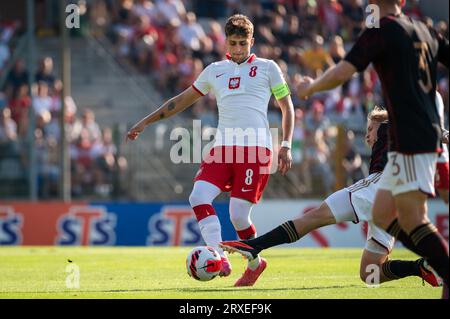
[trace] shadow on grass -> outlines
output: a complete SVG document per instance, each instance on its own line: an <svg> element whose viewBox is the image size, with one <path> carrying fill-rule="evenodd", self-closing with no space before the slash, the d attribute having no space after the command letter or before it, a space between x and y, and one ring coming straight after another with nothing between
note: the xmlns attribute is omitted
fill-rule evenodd
<svg viewBox="0 0 450 319"><path fill-rule="evenodd" d="M233 287L223 287L203 289L195 288L170 288L148 289L123 289L101 290L76 290L78 289L61 291L22 291L0 292L0 296L3 294L50 294L79 293L122 293L145 292L151 293L152 292L173 292L191 294L195 293L214 292L240 292L244 291L253 292L266 292L289 291L306 291L336 289L348 288L361 289L367 289L367 287L363 285L336 285L334 286L304 287L282 288L265 288L243 287L239 288ZM384 289L397 289L399 288L385 286Z"/></svg>

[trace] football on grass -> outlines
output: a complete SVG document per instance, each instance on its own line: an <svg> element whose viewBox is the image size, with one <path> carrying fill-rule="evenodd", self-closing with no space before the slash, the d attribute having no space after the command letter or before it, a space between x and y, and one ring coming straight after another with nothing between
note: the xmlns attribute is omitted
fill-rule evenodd
<svg viewBox="0 0 450 319"><path fill-rule="evenodd" d="M194 248L188 255L186 261L186 265L189 276L197 280L202 281L209 281L215 278L219 274L221 267L221 258L218 252L214 248L206 246L200 246Z"/></svg>

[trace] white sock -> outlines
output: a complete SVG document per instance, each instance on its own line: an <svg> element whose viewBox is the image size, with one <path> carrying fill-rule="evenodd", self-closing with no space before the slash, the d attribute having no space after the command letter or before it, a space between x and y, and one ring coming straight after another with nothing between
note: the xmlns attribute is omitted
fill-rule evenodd
<svg viewBox="0 0 450 319"><path fill-rule="evenodd" d="M217 250L217 251L222 257L226 257L224 251L217 245L222 241L221 232L221 227L219 219L216 215L206 217L198 222L201 233L206 245L211 247Z"/></svg>
<svg viewBox="0 0 450 319"><path fill-rule="evenodd" d="M250 268L252 270L256 270L260 263L261 259L258 254L258 256L254 259L252 260L248 260L248 268Z"/></svg>

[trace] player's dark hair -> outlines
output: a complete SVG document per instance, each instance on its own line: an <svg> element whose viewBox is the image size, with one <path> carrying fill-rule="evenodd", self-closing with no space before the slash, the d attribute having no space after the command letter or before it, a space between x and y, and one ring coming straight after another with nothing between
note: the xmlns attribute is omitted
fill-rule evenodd
<svg viewBox="0 0 450 319"><path fill-rule="evenodd" d="M387 110L382 107L379 106L375 106L373 110L369 113L367 119L370 120L382 123L388 122L388 114Z"/></svg>
<svg viewBox="0 0 450 319"><path fill-rule="evenodd" d="M246 37L253 36L254 28L253 24L247 16L241 14L237 14L232 16L227 20L225 27L225 33L227 37L234 35L239 36Z"/></svg>

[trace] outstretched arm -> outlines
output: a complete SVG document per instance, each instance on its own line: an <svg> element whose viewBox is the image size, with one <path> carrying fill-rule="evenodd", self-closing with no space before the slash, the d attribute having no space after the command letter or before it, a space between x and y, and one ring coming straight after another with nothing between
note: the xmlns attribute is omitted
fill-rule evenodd
<svg viewBox="0 0 450 319"><path fill-rule="evenodd" d="M196 102L202 95L198 92L191 86L179 95L174 97L170 99L161 106L156 110L148 115L137 123L131 128L127 134L127 140L136 140L139 134L143 132L146 126L158 121L172 116L183 111L190 106Z"/></svg>
<svg viewBox="0 0 450 319"><path fill-rule="evenodd" d="M305 81L300 85L298 89L298 93L300 98L305 99L315 94L316 93L333 89L343 84L352 78L352 77L358 70L350 63L344 60L340 62L335 66L330 68L321 76L317 79L313 80L309 78L305 78Z"/></svg>

